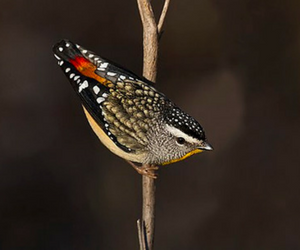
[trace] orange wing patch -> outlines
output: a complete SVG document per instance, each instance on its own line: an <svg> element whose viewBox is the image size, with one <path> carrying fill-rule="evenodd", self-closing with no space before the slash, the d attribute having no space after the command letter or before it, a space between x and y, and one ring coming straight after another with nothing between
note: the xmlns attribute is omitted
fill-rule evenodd
<svg viewBox="0 0 300 250"><path fill-rule="evenodd" d="M79 72L85 76L92 78L96 80L102 84L106 86L107 86L108 83L112 83L110 81L96 74L95 71L97 68L95 65L85 58L81 56L76 56L75 59L70 59L69 61Z"/></svg>

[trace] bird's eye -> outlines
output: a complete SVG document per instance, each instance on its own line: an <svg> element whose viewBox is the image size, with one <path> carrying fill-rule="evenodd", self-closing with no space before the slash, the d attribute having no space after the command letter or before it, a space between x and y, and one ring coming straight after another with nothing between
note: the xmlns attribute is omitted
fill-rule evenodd
<svg viewBox="0 0 300 250"><path fill-rule="evenodd" d="M177 142L179 145L183 145L185 143L185 139L181 137L179 137L177 138Z"/></svg>

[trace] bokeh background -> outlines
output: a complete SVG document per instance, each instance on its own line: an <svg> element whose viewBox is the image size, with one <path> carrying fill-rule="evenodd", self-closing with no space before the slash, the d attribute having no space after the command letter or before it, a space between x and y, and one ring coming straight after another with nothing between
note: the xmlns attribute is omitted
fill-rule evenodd
<svg viewBox="0 0 300 250"><path fill-rule="evenodd" d="M165 31L161 39L157 87L182 108L199 120L215 150L192 157L183 162L161 168L157 182L157 211L155 245L157 249L300 249L300 160L299 144L300 78L300 2L295 0L280 1L276 0L173 0L164 26ZM136 221L141 216L141 178L127 163L115 156L100 144L84 117L79 101L52 55L52 45L62 38L68 38L110 59L139 74L142 70L142 29L135 1L101 0L71 0L49 1L1 0L0 21L0 220L0 249L8 250L63 249L138 249ZM161 9L162 0L152 0L157 16Z"/></svg>

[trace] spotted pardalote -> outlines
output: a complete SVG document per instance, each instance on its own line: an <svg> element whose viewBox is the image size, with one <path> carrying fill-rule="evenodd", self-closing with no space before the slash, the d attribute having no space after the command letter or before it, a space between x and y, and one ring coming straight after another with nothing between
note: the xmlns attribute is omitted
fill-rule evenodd
<svg viewBox="0 0 300 250"><path fill-rule="evenodd" d="M203 129L196 120L184 112L154 87L152 83L128 71L84 48L68 40L62 40L53 47L54 54L60 67L70 82L81 101L86 116L90 125L103 144L112 152L130 162L141 174L149 174L149 169L156 169L156 165L164 165L179 161L204 150L212 150L206 139ZM136 163L144 165L140 168Z"/></svg>

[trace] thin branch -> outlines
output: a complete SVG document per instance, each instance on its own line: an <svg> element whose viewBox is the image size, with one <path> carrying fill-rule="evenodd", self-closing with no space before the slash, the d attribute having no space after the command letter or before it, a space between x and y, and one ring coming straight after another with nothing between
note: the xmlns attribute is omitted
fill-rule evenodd
<svg viewBox="0 0 300 250"><path fill-rule="evenodd" d="M156 82L157 68L158 45L158 38L157 27L152 7L149 0L137 0L143 27L143 76L152 82Z"/></svg>
<svg viewBox="0 0 300 250"><path fill-rule="evenodd" d="M161 14L158 24L158 31L159 37L162 33L162 29L165 19L169 6L170 2L170 0L165 0L165 1Z"/></svg>
<svg viewBox="0 0 300 250"><path fill-rule="evenodd" d="M143 76L149 80L155 83L157 72L158 41L157 26L155 20L153 10L149 0L137 0L138 5L143 27ZM154 241L154 232L155 210L155 184L154 180L146 176L142 176L143 194L142 222L143 228L142 226L143 232L139 232L144 234L144 238L142 237L143 242L140 242L140 248L144 250L152 250Z"/></svg>
<svg viewBox="0 0 300 250"><path fill-rule="evenodd" d="M144 223L145 236L146 250L152 250L153 248L154 241L155 219L155 194L156 188L155 183L155 179L151 178L147 176L143 175L142 179L143 191L143 207L142 216Z"/></svg>
<svg viewBox="0 0 300 250"><path fill-rule="evenodd" d="M139 242L140 250L146 250L146 244L145 233L143 220L142 222L140 219L138 220L137 221L138 234Z"/></svg>
<svg viewBox="0 0 300 250"><path fill-rule="evenodd" d="M165 18L170 1L171 0L165 0L162 12L160 17L158 26L157 26L154 15L150 0L137 0L139 11L141 17L143 28L143 76L152 82L156 82L157 70L158 44L159 35L161 34L162 28ZM143 202L142 221L138 220L137 224L138 226L138 230L140 250L152 250L154 242L155 214L155 192L156 188L154 179L144 175L142 177L143 198ZM154 175L154 169L153 172Z"/></svg>

